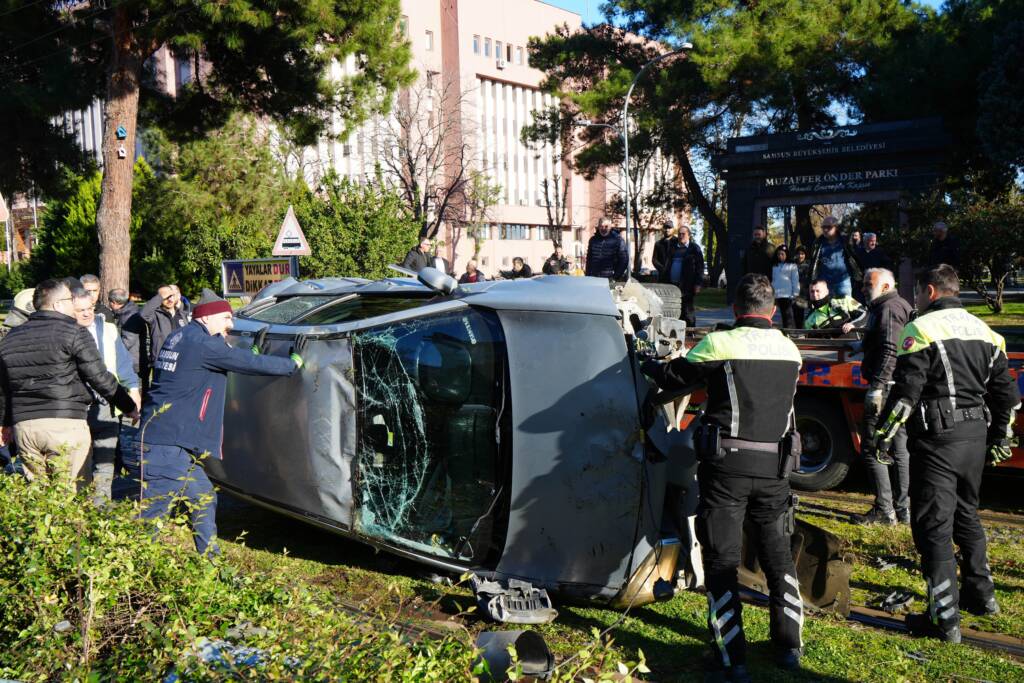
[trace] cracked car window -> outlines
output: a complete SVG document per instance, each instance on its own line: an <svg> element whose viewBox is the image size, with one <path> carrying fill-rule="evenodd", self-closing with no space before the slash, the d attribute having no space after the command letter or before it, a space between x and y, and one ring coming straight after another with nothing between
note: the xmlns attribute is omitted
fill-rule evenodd
<svg viewBox="0 0 1024 683"><path fill-rule="evenodd" d="M287 324L299 316L318 307L335 300L338 296L296 296L278 302L264 308L259 309L244 317L257 321L273 324Z"/></svg>
<svg viewBox="0 0 1024 683"><path fill-rule="evenodd" d="M477 561L485 557L501 534L494 528L501 496L500 435L505 400L505 345L500 326L494 313L469 310L379 327L353 336L359 403L359 436L357 460L358 528L365 534L444 557Z"/></svg>
<svg viewBox="0 0 1024 683"><path fill-rule="evenodd" d="M362 296L341 300L334 304L312 312L296 321L296 324L309 325L334 324L366 319L419 307L429 302L428 298L367 297Z"/></svg>

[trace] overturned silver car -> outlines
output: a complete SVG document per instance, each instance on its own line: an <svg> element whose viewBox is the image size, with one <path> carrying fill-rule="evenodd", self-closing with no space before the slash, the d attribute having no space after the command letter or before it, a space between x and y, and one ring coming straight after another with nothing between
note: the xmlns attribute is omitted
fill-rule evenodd
<svg viewBox="0 0 1024 683"><path fill-rule="evenodd" d="M691 530L696 501L695 464L688 434L677 430L637 368L637 340L625 318L657 312L634 284L611 290L603 279L552 276L460 286L435 271L434 276L380 280L334 279L279 284L239 313L231 342L248 345L258 331L269 325L270 353L285 354L298 335L307 335L304 371L286 380L230 374L222 459L206 461L209 475L226 491L382 549L451 572L471 571L490 580L521 580L572 598L636 605L670 594L683 578L691 585L700 584L699 551ZM826 604L840 599L813 575L828 570L826 557L807 572L805 598ZM643 333L640 344L659 343Z"/></svg>

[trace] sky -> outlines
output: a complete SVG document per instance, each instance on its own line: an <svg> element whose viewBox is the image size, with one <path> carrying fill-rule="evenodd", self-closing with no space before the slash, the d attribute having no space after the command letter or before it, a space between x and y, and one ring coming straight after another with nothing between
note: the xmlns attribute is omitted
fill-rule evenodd
<svg viewBox="0 0 1024 683"><path fill-rule="evenodd" d="M582 16L585 23L591 24L603 21L603 17L600 12L600 8L604 0L542 0L547 3L565 9L579 13ZM922 4L937 7L941 6L943 0L917 0Z"/></svg>

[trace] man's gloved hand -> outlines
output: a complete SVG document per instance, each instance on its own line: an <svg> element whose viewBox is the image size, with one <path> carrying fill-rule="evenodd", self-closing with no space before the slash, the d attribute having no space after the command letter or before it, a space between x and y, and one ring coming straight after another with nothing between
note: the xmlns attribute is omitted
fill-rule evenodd
<svg viewBox="0 0 1024 683"><path fill-rule="evenodd" d="M266 337L269 330L269 325L266 325L259 330L254 336L253 342L251 350L254 355L259 355L265 353L267 349Z"/></svg>
<svg viewBox="0 0 1024 683"><path fill-rule="evenodd" d="M657 386L661 387L664 380L666 363L656 360L647 360L641 364L640 369L643 374L654 382Z"/></svg>
<svg viewBox="0 0 1024 683"><path fill-rule="evenodd" d="M303 352L307 342L307 338L305 334L298 334L296 338L295 344L292 348L290 354L290 358L295 362L299 369L303 368L305 364L301 354Z"/></svg>
<svg viewBox="0 0 1024 683"><path fill-rule="evenodd" d="M905 399L900 399L892 408L882 424L877 429L874 436L874 441L879 444L892 440L901 426L908 420L912 413L914 407Z"/></svg>
<svg viewBox="0 0 1024 683"><path fill-rule="evenodd" d="M991 466L995 466L1009 459L1012 455L1012 451L1008 441L1000 441L1000 442L989 444L987 450L987 464Z"/></svg>

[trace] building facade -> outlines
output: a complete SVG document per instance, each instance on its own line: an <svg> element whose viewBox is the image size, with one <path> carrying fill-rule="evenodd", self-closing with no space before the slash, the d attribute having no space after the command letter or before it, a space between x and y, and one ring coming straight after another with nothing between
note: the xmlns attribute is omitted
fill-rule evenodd
<svg viewBox="0 0 1024 683"><path fill-rule="evenodd" d="M558 105L558 99L540 90L544 74L530 65L527 44L531 37L545 35L564 25L571 30L582 27L581 15L535 0L402 0L402 29L411 44L418 81L409 90L398 95L389 116L376 117L345 136L342 119L336 114L331 130L316 145L289 157L290 169L312 181L329 170L363 182L382 170L385 181L395 183L400 170L385 163L412 128L419 147L437 147L437 154L421 163L421 185L442 185L462 167L464 173L481 173L499 189L497 201L469 235L469 210L460 204L449 208L436 237L439 253L448 258L457 275L474 256L488 277L512 268L512 258L521 257L538 273L553 248L548 203L556 204L551 213L563 224L559 237L566 257L583 266L588 239L610 200L622 192L619 168L588 181L572 171L557 145L531 149L522 142L522 129L533 122L534 114ZM101 163L102 103L98 101L84 111L67 113L62 123ZM191 62L175 58L165 46L152 58L158 84L172 96L193 77ZM352 56L345 62L331 66L336 78L359 68ZM654 238L649 238L641 262L649 267ZM31 235L26 233L18 251L31 247ZM686 216L676 215L676 223L687 222ZM612 220L622 228L622 217Z"/></svg>

